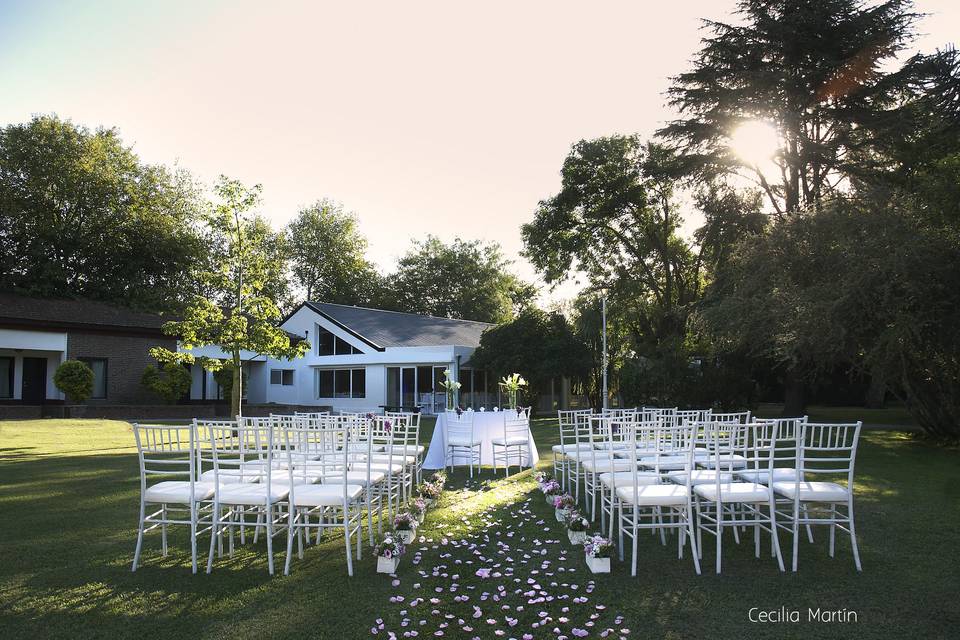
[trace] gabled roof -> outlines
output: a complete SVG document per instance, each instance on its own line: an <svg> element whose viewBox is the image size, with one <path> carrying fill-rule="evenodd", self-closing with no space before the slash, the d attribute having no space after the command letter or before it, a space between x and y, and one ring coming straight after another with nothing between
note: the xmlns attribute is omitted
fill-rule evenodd
<svg viewBox="0 0 960 640"><path fill-rule="evenodd" d="M84 299L50 298L29 297L7 292L0 292L0 326L11 326L65 330L72 329L84 329L156 334L162 335L160 330L163 323L169 319L156 314L137 311L127 308Z"/></svg>
<svg viewBox="0 0 960 640"><path fill-rule="evenodd" d="M388 347L457 346L478 347L481 333L494 325L483 322L454 319L336 304L307 301L304 305L332 322L367 344L381 351Z"/></svg>

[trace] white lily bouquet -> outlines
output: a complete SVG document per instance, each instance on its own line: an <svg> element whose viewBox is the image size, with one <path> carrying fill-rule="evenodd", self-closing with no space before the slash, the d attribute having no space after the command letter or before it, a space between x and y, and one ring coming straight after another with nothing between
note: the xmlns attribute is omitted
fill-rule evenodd
<svg viewBox="0 0 960 640"><path fill-rule="evenodd" d="M522 378L519 373L514 373L501 379L499 385L507 397L508 405L509 409L516 409L518 405L518 395L521 388L528 386L527 381Z"/></svg>
<svg viewBox="0 0 960 640"><path fill-rule="evenodd" d="M455 401L456 392L461 388L461 383L452 379L452 374L451 370L447 369L443 372L445 379L439 383L446 391L446 409L450 411L454 410L456 406Z"/></svg>

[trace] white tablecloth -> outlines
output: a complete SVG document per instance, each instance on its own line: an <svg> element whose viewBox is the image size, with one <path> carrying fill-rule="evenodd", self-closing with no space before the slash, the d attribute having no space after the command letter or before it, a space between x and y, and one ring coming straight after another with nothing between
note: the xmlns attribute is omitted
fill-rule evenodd
<svg viewBox="0 0 960 640"><path fill-rule="evenodd" d="M492 439L504 436L504 420L509 411L487 412L474 411L473 429L475 438L481 440L480 455L481 465L493 465L493 452ZM423 468L428 469L440 469L444 467L445 457L446 415L440 414L437 418L437 423L424 459ZM521 462L521 466L531 467L537 464L539 457L533 435L528 426L529 449L533 460L528 460L526 455ZM464 465L470 463L467 458L458 456L454 463Z"/></svg>

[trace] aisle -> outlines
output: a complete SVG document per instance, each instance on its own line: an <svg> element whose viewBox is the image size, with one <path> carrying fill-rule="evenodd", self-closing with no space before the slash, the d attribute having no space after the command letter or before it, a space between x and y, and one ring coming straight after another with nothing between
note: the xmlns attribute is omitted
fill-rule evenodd
<svg viewBox="0 0 960 640"><path fill-rule="evenodd" d="M571 545L530 479L530 473L493 483L469 482L460 490L448 488L438 508L432 511L416 541L410 545L395 578L380 576L392 585L389 601L384 603L383 615L372 622L370 634L387 638L436 637L531 640L535 638L627 638L630 632L622 616L594 599L595 578L584 564L582 549Z"/></svg>

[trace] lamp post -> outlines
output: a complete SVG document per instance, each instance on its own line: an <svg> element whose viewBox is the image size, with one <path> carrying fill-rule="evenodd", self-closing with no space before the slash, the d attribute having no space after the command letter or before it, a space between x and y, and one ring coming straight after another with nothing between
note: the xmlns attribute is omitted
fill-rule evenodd
<svg viewBox="0 0 960 640"><path fill-rule="evenodd" d="M603 408L605 411L608 407L608 365L607 340L606 301L607 303L606 292L604 291L602 299L602 390L603 395L602 402Z"/></svg>

